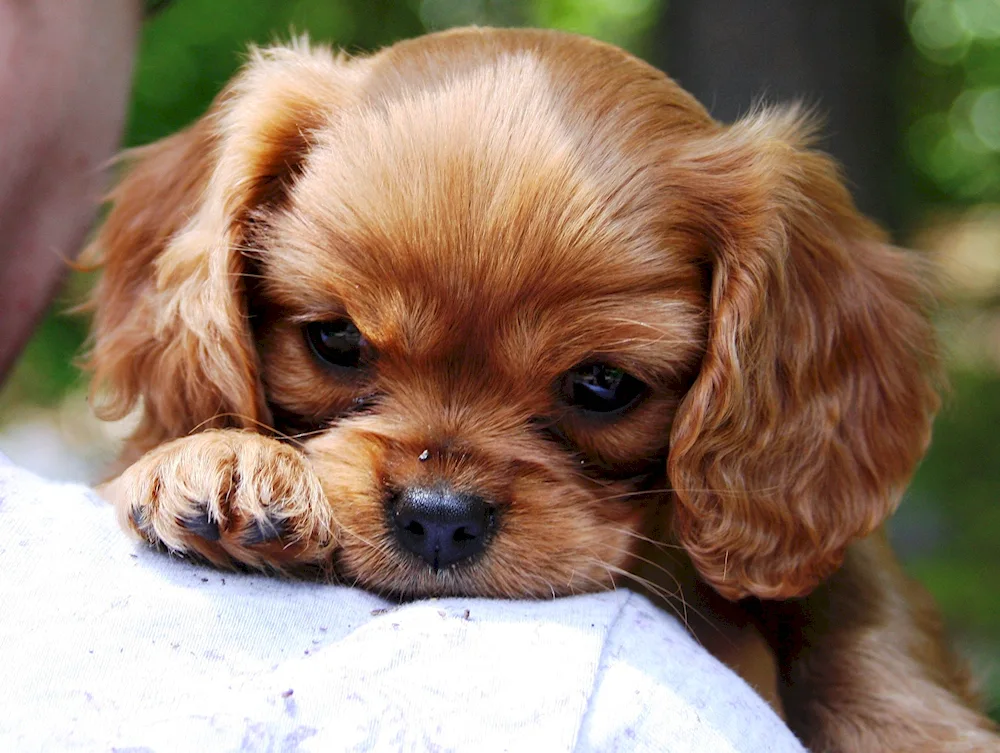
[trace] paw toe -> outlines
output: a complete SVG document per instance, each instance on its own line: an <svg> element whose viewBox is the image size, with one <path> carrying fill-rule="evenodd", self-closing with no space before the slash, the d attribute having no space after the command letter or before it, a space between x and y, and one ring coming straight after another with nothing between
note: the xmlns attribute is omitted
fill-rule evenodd
<svg viewBox="0 0 1000 753"><path fill-rule="evenodd" d="M246 546L253 546L276 540L282 537L286 532L286 526L284 521L270 518L258 519L248 526L242 537L242 543Z"/></svg>
<svg viewBox="0 0 1000 753"><path fill-rule="evenodd" d="M218 541L221 535L218 523L210 517L205 509L193 516L182 519L180 522L184 529L193 534L207 541Z"/></svg>

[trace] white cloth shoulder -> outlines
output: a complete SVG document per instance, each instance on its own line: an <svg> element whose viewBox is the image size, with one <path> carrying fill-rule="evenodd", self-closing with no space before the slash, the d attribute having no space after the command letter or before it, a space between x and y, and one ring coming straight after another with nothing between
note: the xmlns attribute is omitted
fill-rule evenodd
<svg viewBox="0 0 1000 753"><path fill-rule="evenodd" d="M110 508L83 486L46 482L0 457L0 751L303 751L653 751L673 753L789 753L803 749L775 714L736 676L698 646L677 622L637 595L622 591L545 602L442 599L397 606L359 590L222 572L138 547L118 531Z"/></svg>

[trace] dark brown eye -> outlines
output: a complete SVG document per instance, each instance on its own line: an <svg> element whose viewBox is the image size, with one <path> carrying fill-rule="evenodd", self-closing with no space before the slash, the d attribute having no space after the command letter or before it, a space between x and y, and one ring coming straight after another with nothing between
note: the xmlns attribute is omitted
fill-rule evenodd
<svg viewBox="0 0 1000 753"><path fill-rule="evenodd" d="M569 404L584 412L606 414L622 413L638 404L647 393L647 388L645 384L620 368L603 363L582 364L565 374L562 381L562 397Z"/></svg>
<svg viewBox="0 0 1000 753"><path fill-rule="evenodd" d="M367 344L366 340L353 322L348 319L312 322L304 326L305 337L315 356L325 364L345 369L358 369L362 364L363 352Z"/></svg>

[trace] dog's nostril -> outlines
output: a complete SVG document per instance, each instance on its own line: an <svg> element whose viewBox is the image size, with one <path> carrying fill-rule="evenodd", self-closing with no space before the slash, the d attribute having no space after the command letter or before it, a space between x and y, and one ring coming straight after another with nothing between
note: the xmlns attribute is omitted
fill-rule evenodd
<svg viewBox="0 0 1000 753"><path fill-rule="evenodd" d="M475 540L477 537L477 533L470 533L464 526L455 531L452 539L456 542L463 542Z"/></svg>
<svg viewBox="0 0 1000 753"><path fill-rule="evenodd" d="M494 524L495 514L494 507L476 495L458 493L446 488L409 488L394 496L389 510L396 539L403 548L422 559L436 569L443 568L474 556L484 550Z"/></svg>

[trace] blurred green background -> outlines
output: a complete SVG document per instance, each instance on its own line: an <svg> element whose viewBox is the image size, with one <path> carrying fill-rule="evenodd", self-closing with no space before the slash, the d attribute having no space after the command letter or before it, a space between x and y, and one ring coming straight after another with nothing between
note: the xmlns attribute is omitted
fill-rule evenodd
<svg viewBox="0 0 1000 753"><path fill-rule="evenodd" d="M890 171L888 220L900 242L934 254L945 270L948 302L939 316L954 388L937 423L933 445L891 530L909 571L925 582L943 607L954 631L988 681L995 708L1000 695L1000 458L1000 3L995 0L913 0L875 3L899 34L886 36L869 73L887 83L892 116L883 123L892 154L878 156ZM502 0L178 0L144 25L126 142L139 145L169 134L194 119L238 66L248 42L266 43L298 31L359 53L428 30L469 23L557 27L592 35L621 45L660 64L669 63L671 39L692 42L694 32L676 24L695 23L678 0ZM82 395L83 381L72 364L87 329L83 319L58 313L81 297L89 280L74 276L0 394L0 450L50 476L93 478L116 433L104 431L88 418ZM695 70L711 68L713 49L686 50ZM828 102L821 93L813 99L821 111ZM720 28L727 22L724 13L711 21ZM76 453L82 460L70 464L64 453ZM781 4L762 2L761 14Z"/></svg>

